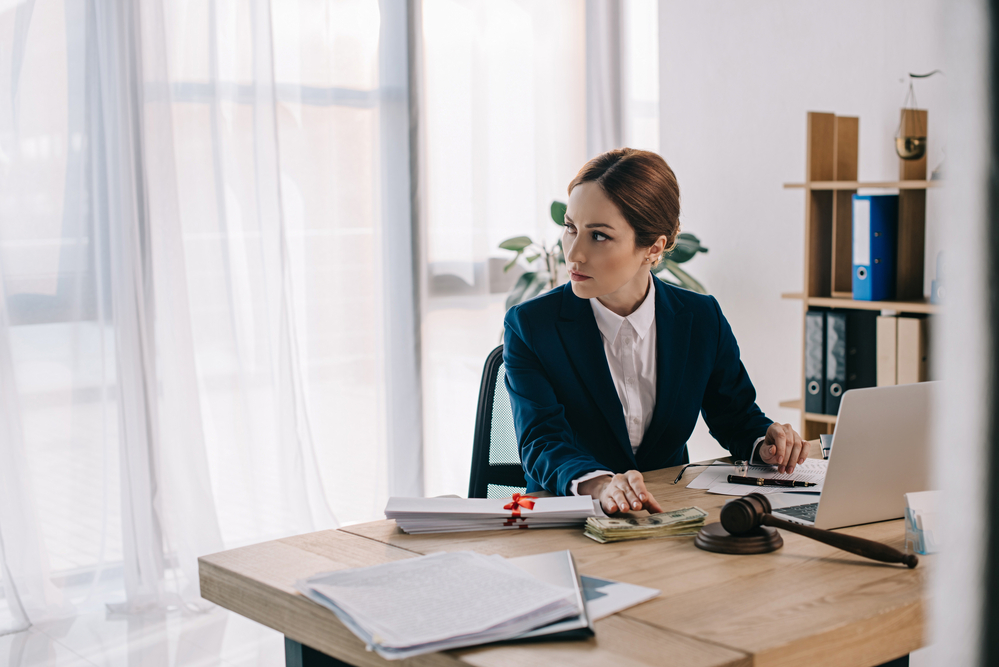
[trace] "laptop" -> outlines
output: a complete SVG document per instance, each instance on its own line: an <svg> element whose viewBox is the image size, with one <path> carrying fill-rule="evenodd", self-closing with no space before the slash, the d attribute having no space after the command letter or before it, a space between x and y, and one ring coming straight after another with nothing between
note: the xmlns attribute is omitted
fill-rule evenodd
<svg viewBox="0 0 999 667"><path fill-rule="evenodd" d="M939 389L941 382L923 382L912 384L850 390L844 393L837 418L833 441L822 492L817 502L804 502L808 496L790 493L769 495L774 516L801 524L828 529L902 518L905 506L904 493L929 490L929 469L932 397Z"/></svg>

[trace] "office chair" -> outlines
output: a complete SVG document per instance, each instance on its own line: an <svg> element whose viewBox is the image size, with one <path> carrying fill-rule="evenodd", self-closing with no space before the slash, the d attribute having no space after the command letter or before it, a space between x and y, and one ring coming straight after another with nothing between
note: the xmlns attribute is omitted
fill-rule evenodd
<svg viewBox="0 0 999 667"><path fill-rule="evenodd" d="M512 411L505 383L505 374L503 362L503 346L499 345L489 354L485 363L480 389L476 418L468 498L508 498L515 492L526 492L526 482L520 459L518 443L513 421Z"/></svg>

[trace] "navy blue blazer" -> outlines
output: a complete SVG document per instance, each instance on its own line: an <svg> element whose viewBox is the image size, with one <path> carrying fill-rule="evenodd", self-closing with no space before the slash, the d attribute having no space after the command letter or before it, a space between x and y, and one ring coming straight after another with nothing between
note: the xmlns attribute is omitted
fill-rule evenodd
<svg viewBox="0 0 999 667"><path fill-rule="evenodd" d="M636 455L630 445L621 402L614 387L600 334L589 302L574 295L570 283L508 310L505 320L504 347L505 373L528 491L545 490L558 495L569 495L572 480L597 469L619 472L636 469L642 472L688 463L687 441L701 412L713 437L737 459L748 459L753 445L772 423L755 403L756 393L741 359L735 338L715 298L671 286L654 278L657 342L657 380L655 412Z"/></svg>

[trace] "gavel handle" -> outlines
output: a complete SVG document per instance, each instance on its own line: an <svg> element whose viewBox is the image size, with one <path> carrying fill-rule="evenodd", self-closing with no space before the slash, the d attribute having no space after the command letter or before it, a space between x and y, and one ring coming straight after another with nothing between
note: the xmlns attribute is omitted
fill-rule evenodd
<svg viewBox="0 0 999 667"><path fill-rule="evenodd" d="M894 548L874 541L858 537L794 523L789 521L778 518L770 514L761 514L761 524L783 529L808 537L846 551L871 559L888 563L903 563L910 568L916 567L919 558L914 554L905 554Z"/></svg>

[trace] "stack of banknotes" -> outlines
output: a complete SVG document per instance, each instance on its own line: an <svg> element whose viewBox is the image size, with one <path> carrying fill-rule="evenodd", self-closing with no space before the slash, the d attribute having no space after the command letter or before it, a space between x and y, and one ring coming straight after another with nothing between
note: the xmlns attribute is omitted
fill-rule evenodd
<svg viewBox="0 0 999 667"><path fill-rule="evenodd" d="M688 507L673 511L660 513L642 517L590 517L586 519L585 535L600 543L606 543L626 540L691 535L696 535L704 523L707 513L696 507Z"/></svg>

